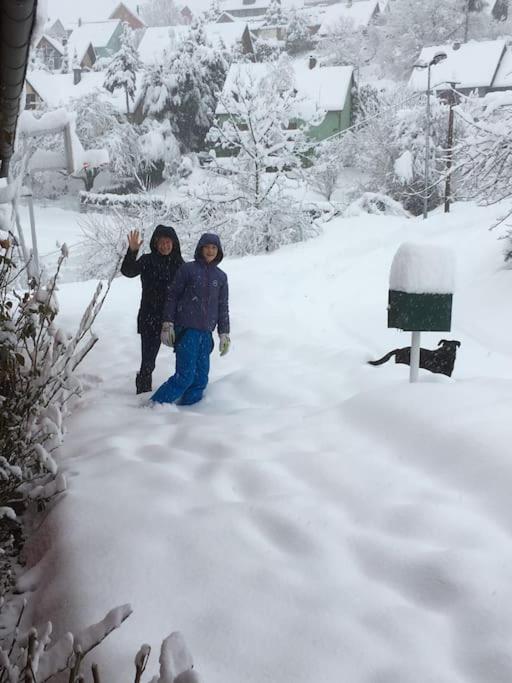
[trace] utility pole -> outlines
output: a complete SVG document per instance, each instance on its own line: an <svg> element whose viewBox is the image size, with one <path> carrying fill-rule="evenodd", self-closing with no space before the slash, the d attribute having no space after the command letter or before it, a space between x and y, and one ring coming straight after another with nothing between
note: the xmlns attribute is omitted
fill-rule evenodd
<svg viewBox="0 0 512 683"><path fill-rule="evenodd" d="M471 0L465 0L465 7L464 12L465 10L464 31L464 38L462 42L467 43L468 39L469 29L469 18L470 6Z"/></svg>
<svg viewBox="0 0 512 683"><path fill-rule="evenodd" d="M423 217L425 220L428 216L428 203L430 187L430 176L429 172L430 156L430 139L431 117L430 99L431 93L431 67L436 65L447 58L447 53L439 52L434 55L430 62L414 64L413 68L427 69L426 111L425 149L424 170L424 186L423 209Z"/></svg>
<svg viewBox="0 0 512 683"><path fill-rule="evenodd" d="M449 113L448 124L447 147L446 179L445 183L444 212L447 213L450 211L451 194L451 172L453 160L453 142L454 120L454 109L457 99L455 88L456 82L450 83L449 100Z"/></svg>

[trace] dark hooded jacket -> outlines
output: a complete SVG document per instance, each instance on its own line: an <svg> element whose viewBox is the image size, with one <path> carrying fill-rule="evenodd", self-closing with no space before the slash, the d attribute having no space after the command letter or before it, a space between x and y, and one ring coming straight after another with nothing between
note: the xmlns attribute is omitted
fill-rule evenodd
<svg viewBox="0 0 512 683"><path fill-rule="evenodd" d="M178 270L184 262L181 253L180 243L175 230L170 226L158 225L154 231L150 241L150 253L144 254L137 260L137 253L128 249L121 266L121 273L130 278L141 275L142 295L137 321L137 330L139 334L160 334L163 318L163 310L169 287L173 281ZM157 239L162 236L170 237L173 243L172 252L167 256L161 255L157 249Z"/></svg>
<svg viewBox="0 0 512 683"><path fill-rule="evenodd" d="M228 280L226 274L217 266L223 260L223 253L219 237L211 233L206 233L201 236L195 251L194 261L184 264L180 269L169 290L169 294L164 309L164 320L173 322L176 327L190 328L206 331L213 331L217 325L219 334L229 332ZM215 244L218 248L218 255L213 262L207 264L202 255L202 247L208 244Z"/></svg>

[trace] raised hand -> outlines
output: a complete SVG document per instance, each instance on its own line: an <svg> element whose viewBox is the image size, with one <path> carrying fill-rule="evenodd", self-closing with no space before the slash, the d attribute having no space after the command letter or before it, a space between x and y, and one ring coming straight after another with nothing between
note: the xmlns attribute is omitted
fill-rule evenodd
<svg viewBox="0 0 512 683"><path fill-rule="evenodd" d="M134 252L138 252L143 242L140 238L140 234L138 230L131 230L128 236L128 241L129 249Z"/></svg>

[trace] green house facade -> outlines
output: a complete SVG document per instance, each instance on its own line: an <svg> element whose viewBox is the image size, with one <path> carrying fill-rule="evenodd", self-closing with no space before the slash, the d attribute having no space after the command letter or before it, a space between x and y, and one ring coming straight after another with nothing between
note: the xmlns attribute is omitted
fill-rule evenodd
<svg viewBox="0 0 512 683"><path fill-rule="evenodd" d="M321 67L310 67L309 62L293 64L294 74L294 86L297 93L297 116L291 121L290 128L303 127L308 137L315 141L321 141L345 130L351 125L352 113L353 68L349 66ZM228 73L216 114L217 120L221 124L231 116L236 118L236 111L226 112L224 103L234 100L231 96L238 89L240 83L255 82L265 77L269 65L261 63L233 64ZM229 156L234 153L214 145L217 156Z"/></svg>

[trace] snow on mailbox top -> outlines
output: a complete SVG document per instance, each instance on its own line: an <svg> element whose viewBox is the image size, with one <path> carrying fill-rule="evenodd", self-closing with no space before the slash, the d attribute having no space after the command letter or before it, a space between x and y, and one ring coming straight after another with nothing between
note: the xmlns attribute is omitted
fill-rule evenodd
<svg viewBox="0 0 512 683"><path fill-rule="evenodd" d="M427 293L438 294L451 294L454 290L454 258L452 250L444 247L406 242L401 245L395 255L392 263L390 275L390 289L413 294Z"/></svg>

